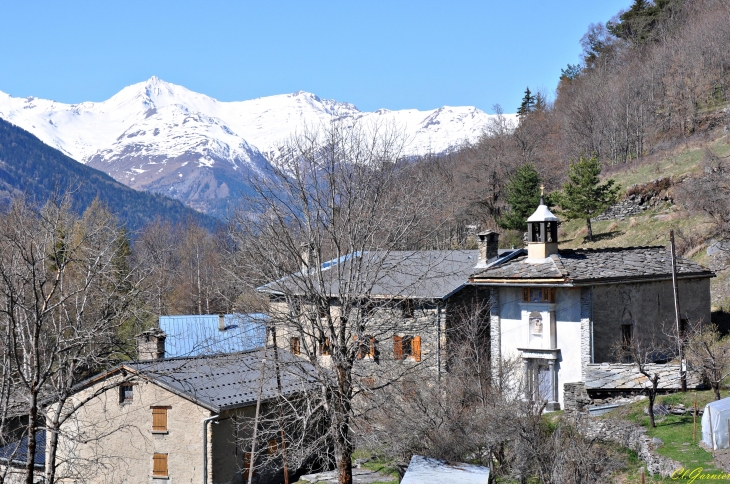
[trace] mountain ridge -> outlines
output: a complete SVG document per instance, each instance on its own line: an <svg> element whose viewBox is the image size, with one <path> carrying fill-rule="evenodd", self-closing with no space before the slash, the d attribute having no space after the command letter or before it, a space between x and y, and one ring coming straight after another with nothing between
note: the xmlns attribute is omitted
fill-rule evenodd
<svg viewBox="0 0 730 484"><path fill-rule="evenodd" d="M80 162L101 170L130 187L169 195L200 211L218 215L239 192L251 190L247 180L250 174L263 172L279 146L305 126L316 126L337 119L366 125L387 124L402 130L407 142L404 155L419 155L445 152L465 142L475 141L493 116L473 107L443 107L428 111L410 110L362 112L350 103L325 99L304 91L240 101L223 102L153 76L146 81L127 86L105 101L68 104L31 97L18 99L0 91L0 117L32 133L44 142Z"/></svg>

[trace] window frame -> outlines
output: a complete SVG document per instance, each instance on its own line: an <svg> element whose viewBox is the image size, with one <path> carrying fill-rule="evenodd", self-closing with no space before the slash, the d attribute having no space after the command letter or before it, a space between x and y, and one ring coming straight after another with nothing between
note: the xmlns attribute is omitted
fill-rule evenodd
<svg viewBox="0 0 730 484"><path fill-rule="evenodd" d="M130 404L134 402L134 387L137 386L133 383L127 383L123 383L118 386L119 390L119 405L126 405ZM131 396L128 397L125 388L129 389L128 391L131 392Z"/></svg>
<svg viewBox="0 0 730 484"><path fill-rule="evenodd" d="M169 418L168 411L173 407L169 406L149 406L152 411L152 423L151 430L153 434L169 434ZM159 425L155 426L155 415L163 415L165 416L160 418L164 419L164 426Z"/></svg>
<svg viewBox="0 0 730 484"><path fill-rule="evenodd" d="M527 303L547 303L554 304L556 300L556 287L522 287L522 302ZM538 289L540 293L539 297L536 297Z"/></svg>
<svg viewBox="0 0 730 484"><path fill-rule="evenodd" d="M168 453L153 453L152 461L153 459L152 477L160 479L169 479L169 464ZM157 463L160 462L164 463L164 469L158 469Z"/></svg>
<svg viewBox="0 0 730 484"><path fill-rule="evenodd" d="M417 362L420 362L422 358L422 340L420 335L405 335L401 336L395 334L393 338L394 342L394 360L401 360L410 359Z"/></svg>

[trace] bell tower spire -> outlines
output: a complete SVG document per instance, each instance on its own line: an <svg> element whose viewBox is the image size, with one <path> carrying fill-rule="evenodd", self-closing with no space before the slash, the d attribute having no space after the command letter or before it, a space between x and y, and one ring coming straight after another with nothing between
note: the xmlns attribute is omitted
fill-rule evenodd
<svg viewBox="0 0 730 484"><path fill-rule="evenodd" d="M544 202L544 185L541 186L540 204L532 215L527 219L528 231L528 259L541 260L558 253L557 217L552 214Z"/></svg>

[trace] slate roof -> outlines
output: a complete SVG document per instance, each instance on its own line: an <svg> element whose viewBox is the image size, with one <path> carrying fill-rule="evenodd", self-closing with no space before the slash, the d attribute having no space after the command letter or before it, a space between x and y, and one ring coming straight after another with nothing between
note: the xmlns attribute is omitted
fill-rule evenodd
<svg viewBox="0 0 730 484"><path fill-rule="evenodd" d="M604 282L649 279L662 279L671 278L672 269L670 252L664 246L650 247L607 248L603 249L561 249L558 254L553 254L542 262L529 262L525 253L500 264L495 264L481 271L475 272L469 279L474 282L488 282L494 280L517 283L524 279L560 281L566 283L589 283L599 281ZM687 259L677 258L677 268L679 277L714 277L714 273L701 265Z"/></svg>
<svg viewBox="0 0 730 484"><path fill-rule="evenodd" d="M487 467L464 463L451 462L417 455L413 455L403 478L400 484L450 483L448 484L488 484L489 480L490 469Z"/></svg>
<svg viewBox="0 0 730 484"><path fill-rule="evenodd" d="M0 448L0 462L7 463L9 459L12 467L25 466L28 449L28 437L24 436L20 441L12 442ZM35 435L36 452L34 458L34 467L39 468L45 467L46 430L38 430Z"/></svg>
<svg viewBox="0 0 730 484"><path fill-rule="evenodd" d="M586 365L585 387L589 390L614 389L641 389L652 386L647 377L638 372L636 365L632 364L616 364L604 363ZM657 364L653 363L645 365L650 374L660 374L658 388L663 390L680 389L681 383L678 364ZM702 388L702 380L699 374L693 371L687 371L687 388Z"/></svg>
<svg viewBox="0 0 730 484"><path fill-rule="evenodd" d="M262 376L262 362L264 355L264 348L255 350L240 353L188 358L171 358L153 361L129 363L122 366L150 380L175 393L181 395L214 412L247 406L256 403ZM278 352L282 393L287 396L309 389L314 381L315 369L306 361L282 350ZM267 349L266 354L266 363L263 372L262 402L278 395L273 349Z"/></svg>
<svg viewBox="0 0 730 484"><path fill-rule="evenodd" d="M470 275L474 272L478 261L478 250L431 250L429 251L376 251L352 254L335 261L331 261L322 265L321 273L326 285L324 291L336 297L345 294L373 297L392 297L434 299L441 299L447 297L466 284ZM261 292L301 295L311 292L311 284L318 285L315 279L311 277L310 272L297 273L259 288Z"/></svg>
<svg viewBox="0 0 730 484"><path fill-rule="evenodd" d="M224 330L219 330L219 315L190 315L160 316L159 321L159 328L167 335L165 343L165 356L169 358L240 352L262 347L265 339L265 324L267 316L263 314L225 314L224 319Z"/></svg>

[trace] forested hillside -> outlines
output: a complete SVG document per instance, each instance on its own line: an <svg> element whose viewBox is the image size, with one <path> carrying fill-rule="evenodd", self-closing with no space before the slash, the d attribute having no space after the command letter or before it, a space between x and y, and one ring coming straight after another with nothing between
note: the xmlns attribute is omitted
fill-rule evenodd
<svg viewBox="0 0 730 484"><path fill-rule="evenodd" d="M493 120L479 141L440 159L427 161L422 165L442 177L442 182L452 187L443 200L445 231L452 244L464 244L470 226L501 228L505 246L520 242L520 235L499 227L497 222L509 208L506 189L510 179L522 165L534 165L547 192L562 189L569 166L583 157L597 157L603 168L604 177L631 169L646 176L624 177L622 196L630 184L648 182L663 175L660 169L642 170L645 164L660 165L662 160L691 149L701 151L712 141L722 136L730 121L730 3L719 0L659 0L652 2L636 0L629 9L605 23L592 24L580 41L583 51L581 58L556 73L560 78L556 93L548 93L527 89L521 105L505 107L505 112L517 109L520 115L516 124L502 116ZM709 153L706 157L717 160L715 170L724 169L725 159ZM698 174L706 168L695 162L689 171ZM696 190L708 190L706 182L697 181ZM712 210L695 205L684 207L693 210Z"/></svg>
<svg viewBox="0 0 730 484"><path fill-rule="evenodd" d="M12 196L24 194L41 205L53 195L69 193L72 199L74 210L80 213L97 198L113 212L131 229L138 229L158 218L172 222L193 221L197 224L211 229L219 223L214 219L186 207L182 203L163 196L137 191L127 187L102 172L81 164L43 143L35 136L5 121L0 118L0 200L6 204Z"/></svg>

